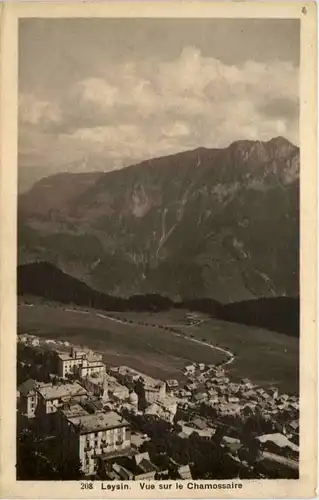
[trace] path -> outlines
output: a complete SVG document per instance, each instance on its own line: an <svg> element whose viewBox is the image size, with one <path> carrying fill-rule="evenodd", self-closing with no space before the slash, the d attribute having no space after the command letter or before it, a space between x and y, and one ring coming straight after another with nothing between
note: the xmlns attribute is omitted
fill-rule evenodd
<svg viewBox="0 0 319 500"><path fill-rule="evenodd" d="M185 336L180 333L171 332L176 336L188 338L186 339L190 341L199 344L204 345L212 349L217 350L224 353L228 358L226 362L220 366L225 366L230 364L234 362L235 358L234 354L230 351L220 347L216 346L204 341ZM96 313L96 316L110 320L118 323L123 324L130 326L140 326L136 323L128 323L127 321L118 319L111 316L104 315L100 313ZM160 327L157 325L146 324L142 326L148 326L153 328ZM172 327L178 327L179 325L172 325ZM202 319L199 324L203 322ZM193 324L188 326L194 326ZM168 326L167 324L163 326ZM184 327L185 325L180 325Z"/></svg>
<svg viewBox="0 0 319 500"><path fill-rule="evenodd" d="M224 363L219 366L223 367L231 364L234 362L235 358L234 354L230 351L226 349L213 345L207 342L189 337L180 333L172 332L173 335L186 338L188 341L203 345L211 349L217 350L225 354L228 358ZM105 319L129 326L141 326L137 323L129 323L128 321L119 319L100 313L95 313L96 316ZM64 308L64 312L71 312L76 313L89 314L89 312L78 309L74 309ZM180 327L195 326L194 324L192 325L162 325L166 327L170 326L175 328ZM147 326L153 328L161 328L161 325L144 324L143 326ZM199 320L196 325L203 323L204 320ZM23 304L29 307L33 307L33 304Z"/></svg>

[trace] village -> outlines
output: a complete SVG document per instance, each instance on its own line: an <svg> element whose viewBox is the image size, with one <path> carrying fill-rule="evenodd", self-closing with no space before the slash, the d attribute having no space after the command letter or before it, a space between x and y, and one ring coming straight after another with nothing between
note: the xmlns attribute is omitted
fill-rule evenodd
<svg viewBox="0 0 319 500"><path fill-rule="evenodd" d="M102 355L82 346L72 345L68 342L40 338L29 334L19 334L18 339L18 368L17 415L19 442L17 473L24 479L31 474L64 479L76 479L81 477L104 480L199 479L258 478L298 478L299 440L299 400L296 395L280 394L276 387L261 388L248 379L234 380L227 372L227 367L195 363L185 366L180 380L163 380L155 379L128 366L106 366ZM33 470L22 470L29 466Z"/></svg>

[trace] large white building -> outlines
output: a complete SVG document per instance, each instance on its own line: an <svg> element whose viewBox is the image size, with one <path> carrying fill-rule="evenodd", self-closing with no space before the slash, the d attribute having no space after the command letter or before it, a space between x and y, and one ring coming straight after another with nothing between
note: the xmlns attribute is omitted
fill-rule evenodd
<svg viewBox="0 0 319 500"><path fill-rule="evenodd" d="M128 422L115 412L98 412L93 414L89 414L79 405L74 405L64 409L60 409L59 414L60 420L59 427L63 444L62 449L62 461L64 456L67 457L73 456L80 460L83 472L87 475L95 473L98 458L105 457L119 456L130 451L131 445L131 439L129 426Z"/></svg>
<svg viewBox="0 0 319 500"><path fill-rule="evenodd" d="M91 351L79 350L72 347L69 353L57 353L57 360L58 358L57 367L58 375L64 379L66 375L75 373L81 378L96 372L105 372L105 365L102 360L102 355L95 353Z"/></svg>

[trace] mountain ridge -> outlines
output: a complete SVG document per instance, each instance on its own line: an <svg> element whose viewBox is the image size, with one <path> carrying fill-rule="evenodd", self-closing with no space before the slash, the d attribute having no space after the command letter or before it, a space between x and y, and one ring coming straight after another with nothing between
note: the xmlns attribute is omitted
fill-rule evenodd
<svg viewBox="0 0 319 500"><path fill-rule="evenodd" d="M160 158L150 159L123 169L105 173L70 174L75 181L71 186L62 173L41 181L19 198L19 263L29 263L40 259L49 261L70 275L83 279L90 287L118 296L129 296L138 293L158 293L174 299L186 297L212 297L222 302L234 302L266 296L295 295L299 293L299 149L284 138L279 137L266 141L236 141L224 149L199 148Z"/></svg>

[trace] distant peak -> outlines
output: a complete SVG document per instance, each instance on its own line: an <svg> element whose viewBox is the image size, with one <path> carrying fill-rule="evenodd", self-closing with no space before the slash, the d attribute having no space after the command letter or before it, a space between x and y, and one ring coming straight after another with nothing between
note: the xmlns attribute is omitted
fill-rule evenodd
<svg viewBox="0 0 319 500"><path fill-rule="evenodd" d="M289 140L282 136L278 136L273 138L268 141L268 144L283 147L281 146L285 146L294 147L294 146Z"/></svg>

